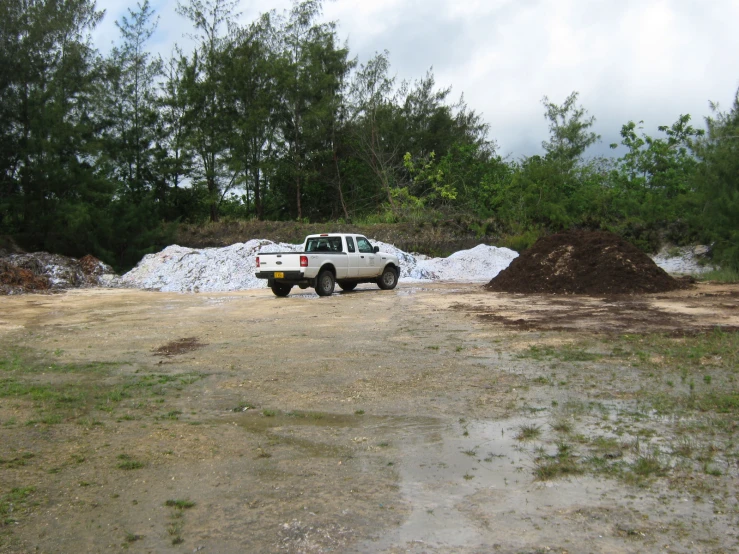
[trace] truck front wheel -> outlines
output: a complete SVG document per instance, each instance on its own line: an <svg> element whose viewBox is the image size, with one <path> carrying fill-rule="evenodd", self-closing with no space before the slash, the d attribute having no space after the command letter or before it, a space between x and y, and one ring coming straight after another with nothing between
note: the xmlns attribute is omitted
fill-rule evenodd
<svg viewBox="0 0 739 554"><path fill-rule="evenodd" d="M398 280L398 274L394 268L388 266L384 270L381 276L378 278L377 283L380 288L384 290L390 290L395 288L397 284Z"/></svg>
<svg viewBox="0 0 739 554"><path fill-rule="evenodd" d="M332 272L328 270L324 270L319 273L316 283L315 290L319 296L329 296L333 293L335 284L335 280L334 276Z"/></svg>
<svg viewBox="0 0 739 554"><path fill-rule="evenodd" d="M274 283L271 285L271 289L274 294L279 297L286 297L290 292L292 288L292 285L279 283Z"/></svg>

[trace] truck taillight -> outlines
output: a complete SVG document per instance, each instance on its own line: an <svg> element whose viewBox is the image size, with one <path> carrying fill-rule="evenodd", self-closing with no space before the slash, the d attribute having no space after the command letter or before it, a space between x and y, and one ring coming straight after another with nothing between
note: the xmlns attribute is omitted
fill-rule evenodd
<svg viewBox="0 0 739 554"><path fill-rule="evenodd" d="M300 267L308 267L308 257L303 255L301 255L300 258Z"/></svg>
<svg viewBox="0 0 739 554"><path fill-rule="evenodd" d="M258 255L256 258L256 268L260 268L260 261Z"/></svg>

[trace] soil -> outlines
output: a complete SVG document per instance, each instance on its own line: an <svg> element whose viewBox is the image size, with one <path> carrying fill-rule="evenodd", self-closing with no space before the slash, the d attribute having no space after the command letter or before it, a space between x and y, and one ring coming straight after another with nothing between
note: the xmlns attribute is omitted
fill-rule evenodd
<svg viewBox="0 0 739 554"><path fill-rule="evenodd" d="M671 277L644 253L615 234L602 231L571 230L539 239L531 248L525 251L487 285L487 289L492 291L522 293L586 294L592 295L649 293L664 292L677 289L685 285Z"/></svg>
<svg viewBox="0 0 739 554"><path fill-rule="evenodd" d="M286 298L275 298L269 290L211 294L179 294L129 290L85 289L45 296L0 297L0 535L0 552L351 552L365 553L590 552L730 552L739 549L739 466L735 449L737 428L723 413L692 411L682 417L662 416L645 407L644 389L688 396L688 382L680 384L681 367L649 359L648 347L621 336L647 336L650 331L686 337L739 328L739 286L706 284L666 293L604 298L492 293L476 284L402 284L391 292L369 285L325 298L296 289ZM578 464L596 458L614 469L612 475L593 471L538 478L543 459L561 459L564 441L572 445ZM735 390L735 371L708 355L700 363L696 389ZM531 357L544 351L567 352L584 341L600 353L636 344L634 352L584 361ZM662 462L652 478L630 471L657 459ZM531 439L521 438L525 429L536 430ZM693 457L674 454L675 444ZM558 430L565 418L572 430Z"/></svg>
<svg viewBox="0 0 739 554"><path fill-rule="evenodd" d="M184 354L206 346L198 341L197 337L188 337L172 341L155 349L153 353L160 356L169 357Z"/></svg>

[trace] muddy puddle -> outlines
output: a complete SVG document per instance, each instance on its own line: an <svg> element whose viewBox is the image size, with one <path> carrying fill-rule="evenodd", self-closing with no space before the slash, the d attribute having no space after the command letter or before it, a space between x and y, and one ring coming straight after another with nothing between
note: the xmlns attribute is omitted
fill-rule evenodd
<svg viewBox="0 0 739 554"><path fill-rule="evenodd" d="M542 510L564 510L590 503L613 488L585 477L563 482L538 482L531 476L534 464L531 444L519 438L521 428L529 426L545 428L547 416L514 418L498 421L468 421L464 419L385 417L309 413L284 413L267 416L254 412L225 417L251 433L268 435L302 449L308 457L342 456L362 457L362 451L383 451L397 473L402 500L410 507L410 514L399 527L356 545L356 552L389 552L402 545L404 551L462 551L475 545L489 544L490 534L507 525L521 535L521 545L529 541L524 534L529 521ZM331 438L336 436L349 437L355 449L338 449Z"/></svg>
<svg viewBox="0 0 739 554"><path fill-rule="evenodd" d="M270 437L300 450L308 458L341 458L365 465L364 459L379 452L396 473L399 494L409 513L398 525L359 542L347 551L364 553L387 552L441 553L446 552L516 551L534 546L540 551L577 552L591 540L595 552L637 552L658 548L657 541L677 530L713 522L704 532L710 535L730 532L725 519L714 518L711 504L700 504L666 487L657 494L626 494L618 481L582 474L552 480L536 478L537 462L543 458L555 459L560 445L552 426L556 410L537 410L524 416L495 420L475 420L426 417L408 417L292 412L265 415L254 409L219 419L266 438ZM582 431L611 441L616 437L601 428L634 411L630 402L612 402L595 410L596 414L579 422ZM679 552L692 552L692 544L683 542L666 549ZM638 415L647 423L666 419L655 412ZM623 464L632 464L640 455L638 451L623 454ZM633 428L634 435L620 433L621 444L638 438L639 429ZM661 443L658 437L644 439L643 451ZM526 429L536 431L534 439L525 438ZM624 548L624 537L634 546Z"/></svg>

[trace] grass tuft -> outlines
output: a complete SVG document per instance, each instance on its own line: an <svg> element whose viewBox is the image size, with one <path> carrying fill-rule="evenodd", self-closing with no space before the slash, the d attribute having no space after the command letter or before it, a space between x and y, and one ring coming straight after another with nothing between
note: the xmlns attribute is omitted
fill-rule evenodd
<svg viewBox="0 0 739 554"><path fill-rule="evenodd" d="M165 502L165 506L169 507L173 507L180 510L189 509L195 506L197 504L191 500L181 499L170 499Z"/></svg>
<svg viewBox="0 0 739 554"><path fill-rule="evenodd" d="M540 437L541 433L541 429L539 426L532 424L525 424L520 426L518 432L515 436L516 440L523 441L527 441L536 439Z"/></svg>

